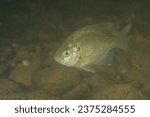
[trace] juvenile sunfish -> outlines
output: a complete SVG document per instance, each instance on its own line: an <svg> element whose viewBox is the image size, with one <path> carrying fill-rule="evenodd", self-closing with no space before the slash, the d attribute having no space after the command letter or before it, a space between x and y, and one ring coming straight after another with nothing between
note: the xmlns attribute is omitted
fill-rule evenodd
<svg viewBox="0 0 150 117"><path fill-rule="evenodd" d="M103 24L99 24L87 26L78 30L73 33L67 38L66 38L62 44L57 50L54 56L54 59L61 64L68 66L76 67L90 72L95 72L95 68L91 66L94 64L98 65L99 64L105 64L112 59L112 49L118 47L124 49L125 51L128 47L126 38L131 26L131 24L129 24L126 26L120 31L117 32L119 33L114 33L114 25L111 23L105 23Z"/></svg>

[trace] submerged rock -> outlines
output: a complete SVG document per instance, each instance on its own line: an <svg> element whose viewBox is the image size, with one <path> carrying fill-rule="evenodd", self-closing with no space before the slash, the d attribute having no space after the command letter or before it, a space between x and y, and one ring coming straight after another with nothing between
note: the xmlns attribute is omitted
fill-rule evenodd
<svg viewBox="0 0 150 117"><path fill-rule="evenodd" d="M35 74L39 67L39 64L36 65L29 66L31 65L27 66L21 66L14 68L11 72L9 76L9 80L10 79L16 82L26 86L31 86L32 83L31 82L34 72Z"/></svg>
<svg viewBox="0 0 150 117"><path fill-rule="evenodd" d="M20 89L18 85L11 81L6 79L0 79L0 89L2 89L7 92L13 92L21 90Z"/></svg>
<svg viewBox="0 0 150 117"><path fill-rule="evenodd" d="M29 47L23 47L18 50L16 56L14 60L14 67L9 76L9 80L10 79L18 83L22 84L26 86L31 86L32 82L31 84L31 81L34 74L35 73L36 73L40 66L40 49L37 44L35 48L34 45L30 45Z"/></svg>
<svg viewBox="0 0 150 117"><path fill-rule="evenodd" d="M36 66L26 66L28 67L24 66L14 68L10 74L9 79L10 79L16 82L26 86L31 86L32 85L32 81L31 83L33 75L35 74L38 69L38 65L34 65Z"/></svg>
<svg viewBox="0 0 150 117"><path fill-rule="evenodd" d="M18 85L13 82L9 80L4 79L0 79L0 99L15 99L15 96L18 96L16 95L19 91L20 93L20 89Z"/></svg>
<svg viewBox="0 0 150 117"><path fill-rule="evenodd" d="M98 99L100 98L96 95L101 94L101 92L102 92L107 89L114 84L114 82L106 78L100 76L96 74L96 75L93 76L89 78L85 79L85 81L82 81L88 84L90 88L90 92L88 94L87 99Z"/></svg>
<svg viewBox="0 0 150 117"><path fill-rule="evenodd" d="M50 94L61 95L66 92L70 90L78 85L81 79L80 76L79 72L75 69L73 69L69 67L65 67L60 65L61 66L57 65L59 66L56 65L53 65L53 66L46 68L42 70L36 75L34 77L32 83L33 83L33 87L37 89L42 89L46 91Z"/></svg>
<svg viewBox="0 0 150 117"><path fill-rule="evenodd" d="M99 76L101 75L96 75L92 77L87 79L85 82L87 82L90 88L90 91L87 97L87 99L99 99L97 100L103 99L107 100L114 99L118 99L116 100L123 99L146 99L146 96L144 95L143 94L139 87L139 83L138 82L128 83L119 83L114 81L110 78L104 77Z"/></svg>
<svg viewBox="0 0 150 117"><path fill-rule="evenodd" d="M1 50L0 57L0 76L4 77L8 77L9 74L12 68L12 65L11 65L14 58L15 58L16 52L15 50L17 49L11 45L12 46L6 46L2 45L4 46L0 46L0 52Z"/></svg>
<svg viewBox="0 0 150 117"><path fill-rule="evenodd" d="M5 79L0 79L0 99L5 100L20 100L24 99L24 100L28 99L30 100L35 99L33 100L42 99L60 99L60 97L52 95L47 95L44 91L40 90L38 91L30 90L26 91L21 88L20 86L13 82L9 80Z"/></svg>
<svg viewBox="0 0 150 117"><path fill-rule="evenodd" d="M113 99L118 100L130 100L141 99L145 99L145 97L140 90L136 88L129 84L117 84L115 85L114 85L106 89L102 92L97 94L97 99L104 99L115 100Z"/></svg>
<svg viewBox="0 0 150 117"><path fill-rule="evenodd" d="M62 99L72 100L73 99L74 100L85 99L87 96L89 92L89 88L87 84L81 84L79 85L66 93L62 96Z"/></svg>
<svg viewBox="0 0 150 117"><path fill-rule="evenodd" d="M55 100L60 99L60 97L52 95L48 95L44 92L41 90L37 91L33 91L25 92L20 93L18 97L16 97L17 99L30 100Z"/></svg>
<svg viewBox="0 0 150 117"><path fill-rule="evenodd" d="M145 80L145 84L144 82L142 86L141 85L142 92L146 95L149 100L150 98L150 78L149 78Z"/></svg>

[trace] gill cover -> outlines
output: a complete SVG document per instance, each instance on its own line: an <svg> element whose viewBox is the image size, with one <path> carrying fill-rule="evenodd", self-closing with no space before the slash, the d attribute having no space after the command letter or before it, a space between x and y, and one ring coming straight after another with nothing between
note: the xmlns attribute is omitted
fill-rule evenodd
<svg viewBox="0 0 150 117"><path fill-rule="evenodd" d="M69 49L63 51L62 56L63 54L63 63L67 66L71 66L75 65L79 58L80 54L80 48L79 43L75 43L77 44L69 44L67 45L72 47L71 48L67 48Z"/></svg>

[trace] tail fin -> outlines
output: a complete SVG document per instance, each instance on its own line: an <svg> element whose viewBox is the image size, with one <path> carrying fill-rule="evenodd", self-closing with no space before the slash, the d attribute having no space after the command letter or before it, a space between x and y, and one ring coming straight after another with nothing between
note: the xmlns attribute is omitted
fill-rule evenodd
<svg viewBox="0 0 150 117"><path fill-rule="evenodd" d="M119 34L118 41L118 47L124 49L122 50L127 50L128 48L128 44L126 39L129 31L131 27L131 24L128 24L124 29L123 28Z"/></svg>

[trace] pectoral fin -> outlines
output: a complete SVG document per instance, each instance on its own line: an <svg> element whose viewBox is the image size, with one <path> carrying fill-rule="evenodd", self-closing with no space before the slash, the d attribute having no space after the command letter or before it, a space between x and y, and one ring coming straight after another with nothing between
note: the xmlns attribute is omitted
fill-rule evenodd
<svg viewBox="0 0 150 117"><path fill-rule="evenodd" d="M129 31L131 27L131 24L129 24L122 30L121 30L120 34L119 32L117 43L118 43L118 47L124 49L122 50L127 50L128 48L128 46L127 39L126 39Z"/></svg>
<svg viewBox="0 0 150 117"><path fill-rule="evenodd" d="M91 65L83 65L85 66L81 66L80 68L86 71L90 72L95 73L95 70L93 66Z"/></svg>
<svg viewBox="0 0 150 117"><path fill-rule="evenodd" d="M103 65L107 64L111 62L114 56L114 52L115 51L111 50L108 52L99 59L98 60L94 62L94 64L99 65Z"/></svg>

